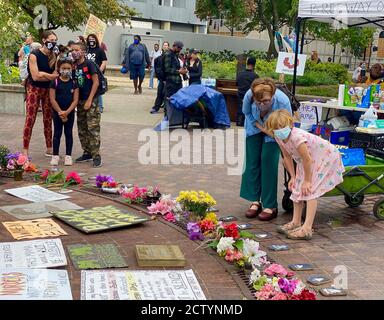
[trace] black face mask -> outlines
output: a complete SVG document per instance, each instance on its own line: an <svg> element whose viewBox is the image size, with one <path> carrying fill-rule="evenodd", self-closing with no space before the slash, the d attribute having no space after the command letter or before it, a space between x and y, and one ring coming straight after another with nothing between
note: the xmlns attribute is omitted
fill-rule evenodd
<svg viewBox="0 0 384 320"><path fill-rule="evenodd" d="M45 46L46 46L48 50L53 51L56 46L57 43L55 42L51 42L47 41L45 44Z"/></svg>
<svg viewBox="0 0 384 320"><path fill-rule="evenodd" d="M90 41L88 41L88 45L91 47L95 47L96 45L96 41L92 40Z"/></svg>

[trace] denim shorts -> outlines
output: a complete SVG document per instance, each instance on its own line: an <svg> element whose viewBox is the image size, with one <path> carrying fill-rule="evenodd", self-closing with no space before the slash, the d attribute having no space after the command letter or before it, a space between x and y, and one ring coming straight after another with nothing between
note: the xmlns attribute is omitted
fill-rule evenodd
<svg viewBox="0 0 384 320"><path fill-rule="evenodd" d="M145 66L143 65L138 65L140 66L134 65L130 65L130 79L133 80L137 79L138 78L141 80L143 80L145 76Z"/></svg>

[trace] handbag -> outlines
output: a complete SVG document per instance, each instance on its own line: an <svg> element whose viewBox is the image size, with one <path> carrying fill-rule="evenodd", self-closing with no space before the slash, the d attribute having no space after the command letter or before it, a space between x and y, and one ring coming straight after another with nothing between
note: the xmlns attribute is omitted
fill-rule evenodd
<svg viewBox="0 0 384 320"><path fill-rule="evenodd" d="M366 160L364 152L364 149L358 148L348 148L344 149L340 149L339 151L341 155L343 164L345 166L355 166L366 165Z"/></svg>

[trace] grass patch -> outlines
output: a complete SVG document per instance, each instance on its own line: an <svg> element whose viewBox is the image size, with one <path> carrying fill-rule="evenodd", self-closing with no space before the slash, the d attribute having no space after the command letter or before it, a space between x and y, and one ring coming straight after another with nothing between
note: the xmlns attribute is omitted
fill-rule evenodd
<svg viewBox="0 0 384 320"><path fill-rule="evenodd" d="M337 98L338 97L339 85L320 85L318 86L305 87L299 86L297 87L296 92L297 94L306 95L320 96Z"/></svg>

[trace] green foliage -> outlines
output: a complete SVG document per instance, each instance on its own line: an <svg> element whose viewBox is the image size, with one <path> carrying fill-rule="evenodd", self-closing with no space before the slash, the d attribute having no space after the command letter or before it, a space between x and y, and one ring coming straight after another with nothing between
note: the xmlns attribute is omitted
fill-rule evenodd
<svg viewBox="0 0 384 320"><path fill-rule="evenodd" d="M6 168L7 164L6 155L9 154L10 150L5 146L4 145L0 145L0 169L2 168Z"/></svg>
<svg viewBox="0 0 384 320"><path fill-rule="evenodd" d="M235 79L236 77L236 73L237 63L234 59L234 61L220 62L209 61L203 60L203 76L204 78L225 79Z"/></svg>
<svg viewBox="0 0 384 320"><path fill-rule="evenodd" d="M348 71L343 65L335 63L319 63L317 64L311 61L307 61L306 67L306 71L322 72L327 73L335 79L340 83L343 83L347 81L349 77Z"/></svg>
<svg viewBox="0 0 384 320"><path fill-rule="evenodd" d="M2 82L3 84L7 84L20 83L20 73L18 68L16 67L9 67L4 64L4 62L0 61L0 73L2 78Z"/></svg>
<svg viewBox="0 0 384 320"><path fill-rule="evenodd" d="M217 249L218 243L219 245L219 240L215 240L211 242L208 244L209 249L210 248L211 248L216 251Z"/></svg>
<svg viewBox="0 0 384 320"><path fill-rule="evenodd" d="M305 95L309 95L327 97L334 97L332 98L338 97L339 86L337 85L316 85L318 86L303 87L299 86L295 89L297 94Z"/></svg>

